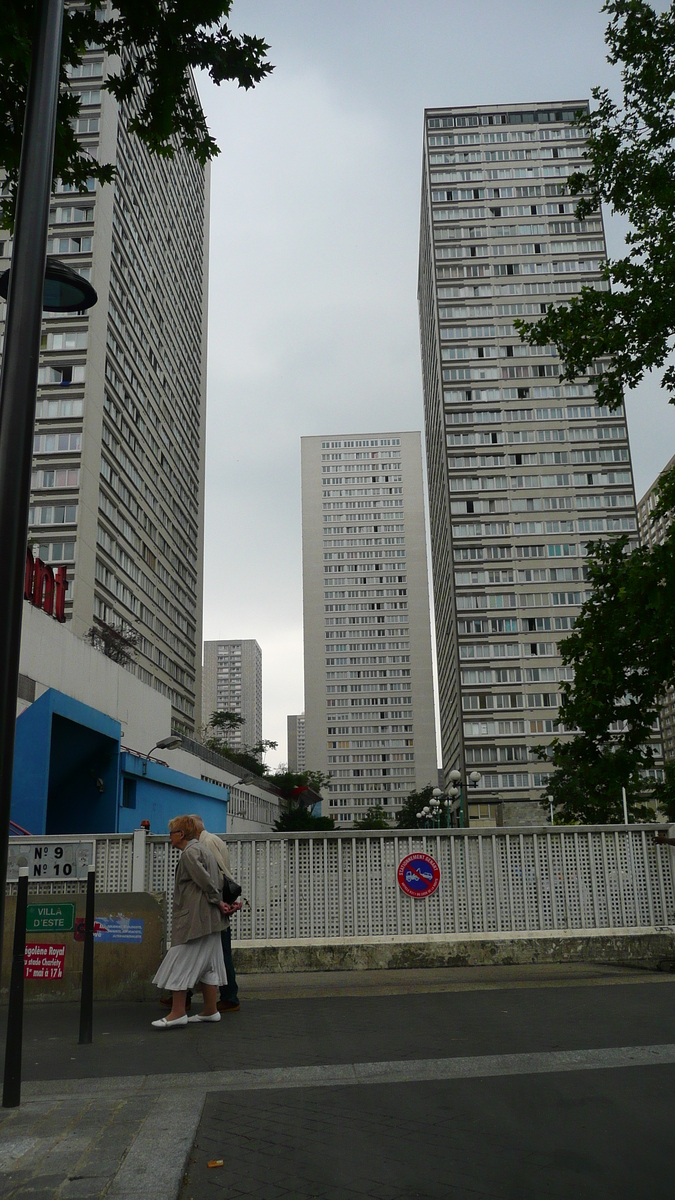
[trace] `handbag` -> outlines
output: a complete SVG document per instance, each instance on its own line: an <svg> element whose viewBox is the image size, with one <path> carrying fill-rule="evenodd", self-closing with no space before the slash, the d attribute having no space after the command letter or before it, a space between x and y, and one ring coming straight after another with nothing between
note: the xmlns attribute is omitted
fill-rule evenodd
<svg viewBox="0 0 675 1200"><path fill-rule="evenodd" d="M242 892L242 887L231 878L225 875L223 879L223 886L222 893L223 901L230 906L237 902Z"/></svg>

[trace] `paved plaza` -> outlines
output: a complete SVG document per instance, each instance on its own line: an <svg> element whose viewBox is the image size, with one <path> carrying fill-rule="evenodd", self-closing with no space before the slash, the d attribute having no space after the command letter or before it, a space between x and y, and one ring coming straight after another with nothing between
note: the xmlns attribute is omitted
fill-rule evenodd
<svg viewBox="0 0 675 1200"><path fill-rule="evenodd" d="M220 1024L158 1034L149 1025L157 1010L151 1004L108 1004L96 1006L93 1046L77 1046L78 1007L65 1004L31 1006L25 1013L23 1106L0 1112L0 1196L14 1200L70 1198L124 1200L220 1200L324 1197L328 1200L495 1197L504 1200L549 1197L669 1197L672 1193L672 1096L675 1085L675 976L585 965L345 973L242 978L242 1011L225 1016Z"/></svg>

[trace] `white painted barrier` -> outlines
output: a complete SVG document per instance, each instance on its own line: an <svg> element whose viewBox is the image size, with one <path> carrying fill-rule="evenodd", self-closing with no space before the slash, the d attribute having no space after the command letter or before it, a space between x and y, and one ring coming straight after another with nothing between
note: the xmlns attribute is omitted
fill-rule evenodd
<svg viewBox="0 0 675 1200"><path fill-rule="evenodd" d="M482 831L350 832L306 834L239 834L226 837L235 878L241 883L248 904L233 922L233 938L239 942L382 936L398 938L430 933L462 934L538 930L605 929L675 925L675 893L670 849L654 843L655 826L630 826L530 828ZM145 863L142 871L143 834L89 836L82 841L95 841L97 891L111 892L141 890L166 894L169 938L172 881L178 857L166 836L145 836ZM398 861L414 850L434 856L441 870L441 883L435 895L423 900L406 897L396 883ZM54 879L40 885L56 893L78 890L82 884ZM59 838L11 838L11 842L23 845L59 842Z"/></svg>

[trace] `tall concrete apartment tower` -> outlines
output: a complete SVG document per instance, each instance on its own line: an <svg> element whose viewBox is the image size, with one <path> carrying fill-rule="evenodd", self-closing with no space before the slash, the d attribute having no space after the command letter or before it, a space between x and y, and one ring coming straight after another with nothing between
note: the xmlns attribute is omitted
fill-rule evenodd
<svg viewBox="0 0 675 1200"><path fill-rule="evenodd" d="M659 517L655 522L650 517L656 505L658 497L658 485L665 472L675 467L675 456L673 456L638 503L638 525L641 545L651 548L661 543L665 540L671 522L670 517ZM661 704L660 719L663 757L665 762L675 762L675 689L669 687Z"/></svg>
<svg viewBox="0 0 675 1200"><path fill-rule="evenodd" d="M378 802L393 819L409 791L437 782L437 767L426 545L420 433L409 433L306 437L302 439L302 508L306 766L332 775L325 813L348 825Z"/></svg>
<svg viewBox="0 0 675 1200"><path fill-rule="evenodd" d="M575 218L575 199L564 194L565 178L583 167L585 132L572 123L578 110L588 111L588 101L430 110L425 113L419 280L419 296L443 762L446 775L452 769L482 772L472 808L474 817L513 824L543 821L538 801L546 770L533 751L559 731L560 682L568 677L559 657L559 641L568 634L586 594L584 559L586 541L636 529L636 513L625 414L597 407L588 381L563 386L554 346L534 348L521 343L513 319L532 319L586 287L606 288L599 275L606 253L601 211L580 224Z"/></svg>
<svg viewBox="0 0 675 1200"><path fill-rule="evenodd" d="M287 751L288 769L292 772L303 772L306 768L305 713L296 715L287 715Z"/></svg>
<svg viewBox="0 0 675 1200"><path fill-rule="evenodd" d="M203 721L206 725L213 711L227 711L236 713L244 718L244 724L226 735L228 743L234 751L258 743L262 738L262 651L256 640L252 639L209 641L204 643L204 656L202 702Z"/></svg>
<svg viewBox="0 0 675 1200"><path fill-rule="evenodd" d="M138 645L130 671L171 699L174 729L194 731L200 720L209 174L183 152L171 160L152 157L128 128L131 114L100 88L109 68L116 71L120 63L92 48L71 75L71 86L81 97L81 113L76 129L82 148L100 161L117 165L114 184L78 192L62 184L52 198L48 251L92 281L99 301L86 315L46 315L43 332L33 463L29 540L44 562L67 565L69 582L65 612L73 633L83 638L97 619L138 634ZM8 267L12 239L0 232L0 272Z"/></svg>

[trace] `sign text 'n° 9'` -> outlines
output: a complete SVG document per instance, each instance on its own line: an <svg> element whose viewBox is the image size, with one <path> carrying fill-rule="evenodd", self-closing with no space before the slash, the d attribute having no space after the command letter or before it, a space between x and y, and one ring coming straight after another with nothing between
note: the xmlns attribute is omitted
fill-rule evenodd
<svg viewBox="0 0 675 1200"><path fill-rule="evenodd" d="M397 873L397 879L400 889L408 896L421 899L431 896L438 888L440 881L440 869L435 859L425 853L415 852L402 859L398 866Z"/></svg>

